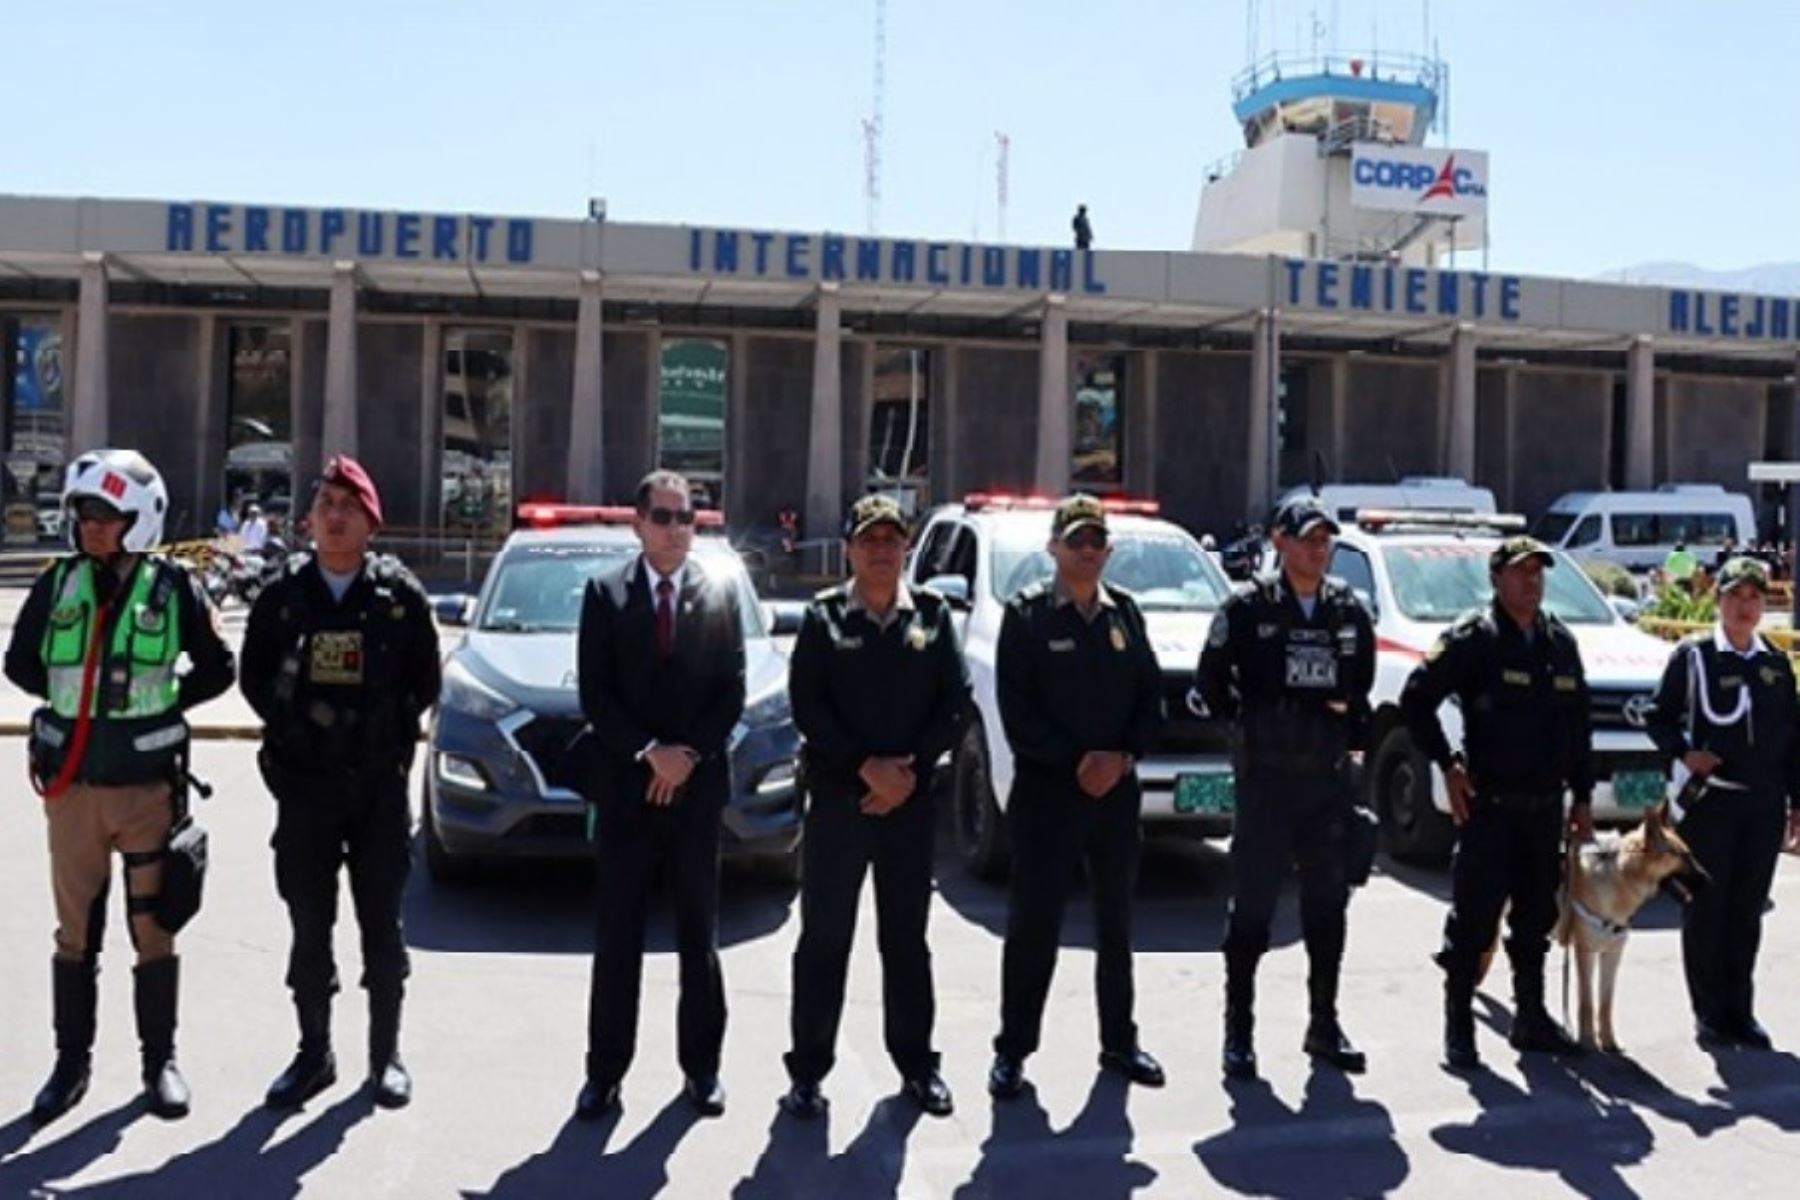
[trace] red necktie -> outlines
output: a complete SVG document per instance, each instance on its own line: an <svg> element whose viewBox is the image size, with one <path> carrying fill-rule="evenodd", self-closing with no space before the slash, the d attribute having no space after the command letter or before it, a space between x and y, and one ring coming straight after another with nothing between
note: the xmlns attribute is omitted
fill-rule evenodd
<svg viewBox="0 0 1800 1200"><path fill-rule="evenodd" d="M666 658L671 654L673 641L673 612L672 601L673 585L667 578L658 581L656 586L657 600L655 627L656 644L659 655Z"/></svg>

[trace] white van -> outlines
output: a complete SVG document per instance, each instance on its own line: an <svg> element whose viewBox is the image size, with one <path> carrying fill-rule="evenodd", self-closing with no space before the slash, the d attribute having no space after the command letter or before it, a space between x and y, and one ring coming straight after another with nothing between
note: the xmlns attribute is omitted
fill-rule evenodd
<svg viewBox="0 0 1800 1200"><path fill-rule="evenodd" d="M1705 561L1730 539L1739 547L1754 546L1757 534L1753 505L1749 497L1715 484L1665 484L1650 492L1568 493L1556 500L1534 526L1534 535L1579 560L1598 559L1639 571L1660 566L1679 543Z"/></svg>
<svg viewBox="0 0 1800 1200"><path fill-rule="evenodd" d="M1321 485L1316 494L1319 500L1341 525L1353 524L1359 509L1423 509L1452 513L1484 515L1497 513L1495 497L1490 489L1474 486L1461 478L1432 476L1407 476L1392 484L1333 483ZM1312 487L1301 486L1288 489L1277 502L1276 511L1294 499L1314 494Z"/></svg>

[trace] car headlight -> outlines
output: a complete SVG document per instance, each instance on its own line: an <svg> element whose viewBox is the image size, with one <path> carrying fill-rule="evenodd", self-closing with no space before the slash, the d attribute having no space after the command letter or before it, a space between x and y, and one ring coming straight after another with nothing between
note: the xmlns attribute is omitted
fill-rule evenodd
<svg viewBox="0 0 1800 1200"><path fill-rule="evenodd" d="M786 687L778 687L752 700L746 705L741 722L749 728L760 728L782 724L792 719L788 693Z"/></svg>
<svg viewBox="0 0 1800 1200"><path fill-rule="evenodd" d="M516 710L519 704L479 680L455 658L445 662L439 708L454 711L482 720L497 720Z"/></svg>

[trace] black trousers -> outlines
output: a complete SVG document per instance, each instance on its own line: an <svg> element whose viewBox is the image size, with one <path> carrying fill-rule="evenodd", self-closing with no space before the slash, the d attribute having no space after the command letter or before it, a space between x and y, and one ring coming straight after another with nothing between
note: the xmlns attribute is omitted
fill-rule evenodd
<svg viewBox="0 0 1800 1200"><path fill-rule="evenodd" d="M1695 1016L1723 1026L1746 1021L1753 1016L1753 973L1760 943L1762 920L1785 832L1785 804L1781 796L1712 789L1689 809L1677 830L1711 877L1710 885L1699 889L1683 911L1682 950L1687 984Z"/></svg>
<svg viewBox="0 0 1800 1200"><path fill-rule="evenodd" d="M1096 933L1096 991L1102 1049L1128 1052L1137 1047L1131 945L1131 906L1141 846L1139 786L1134 774L1101 799L1088 798L1071 780L1051 779L1022 768L1015 776L1007 810L1012 856L1007 927L1003 949L1001 1029L993 1044L997 1053L1021 1061L1039 1047L1044 1006L1055 968L1066 900L1084 863L1088 874Z"/></svg>
<svg viewBox="0 0 1800 1200"><path fill-rule="evenodd" d="M720 804L703 796L685 795L666 809L610 797L598 803L596 827L597 919L590 996L587 1077L606 1087L622 1079L634 1056L639 1013L643 952L655 868L662 864L673 897L680 989L677 1011L678 1061L685 1076L706 1080L717 1076L726 1018L726 1001L716 941L720 858Z"/></svg>
<svg viewBox="0 0 1800 1200"><path fill-rule="evenodd" d="M360 933L363 962L362 986L374 997L398 999L410 970L400 907L411 862L411 818L404 765L351 776L308 777L265 766L264 774L278 800L278 818L272 842L278 891L288 909L293 934L286 983L301 1002L328 999L340 986L332 949L340 868L348 868L350 891Z"/></svg>
<svg viewBox="0 0 1800 1200"><path fill-rule="evenodd" d="M1299 869L1302 934L1309 958L1313 1012L1320 1016L1334 1016L1337 976L1346 940L1346 913L1349 897L1346 854L1351 798L1343 777L1336 772L1298 772L1252 768L1241 773L1231 846L1232 892L1224 944L1229 982L1238 986L1237 1004L1250 1001L1249 975L1269 945L1271 924L1279 895L1291 871Z"/></svg>
<svg viewBox="0 0 1800 1200"><path fill-rule="evenodd" d="M1452 865L1452 900L1437 961L1453 979L1474 981L1482 954L1492 946L1502 911L1508 907L1509 938L1505 945L1517 979L1536 980L1541 1001L1541 974L1557 915L1557 898L1562 866L1563 805L1559 794L1549 793L1536 796L1474 797L1470 820L1461 827Z"/></svg>
<svg viewBox="0 0 1800 1200"><path fill-rule="evenodd" d="M916 794L886 816L864 816L859 810L860 793L814 795L805 822L801 900L802 927L792 967L791 1052L784 1058L790 1075L797 1082L818 1082L833 1068L847 974L863 878L873 868L878 944L882 964L884 1035L887 1052L904 1080L916 1078L937 1067L938 1057L931 1047L935 1005L927 927L931 897L934 814L930 795Z"/></svg>

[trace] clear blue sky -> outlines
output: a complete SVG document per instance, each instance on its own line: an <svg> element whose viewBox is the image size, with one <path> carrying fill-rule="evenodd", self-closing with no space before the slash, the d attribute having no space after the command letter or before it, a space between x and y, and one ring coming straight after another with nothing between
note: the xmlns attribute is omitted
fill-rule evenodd
<svg viewBox="0 0 1800 1200"><path fill-rule="evenodd" d="M0 118L0 191L193 199L579 216L590 193L607 196L612 219L858 231L863 228L861 120L871 99L873 0L669 0L571 3L374 0L272 5L11 0L6 6L5 118ZM1492 153L1493 265L1523 272L1584 275L1649 260L1683 259L1718 269L1800 257L1790 210L1800 185L1792 80L1800 65L1800 5L1780 0L1435 0L1431 28L1451 69L1452 142ZM1075 202L1088 202L1103 246L1186 249L1204 165L1241 144L1229 107L1229 78L1246 60L1243 0L889 0L883 233L960 237L995 234L993 131L1012 136L1010 239L1062 243ZM1312 14L1338 14L1341 47L1420 48L1421 0L1262 0L1262 40L1292 45Z"/></svg>

